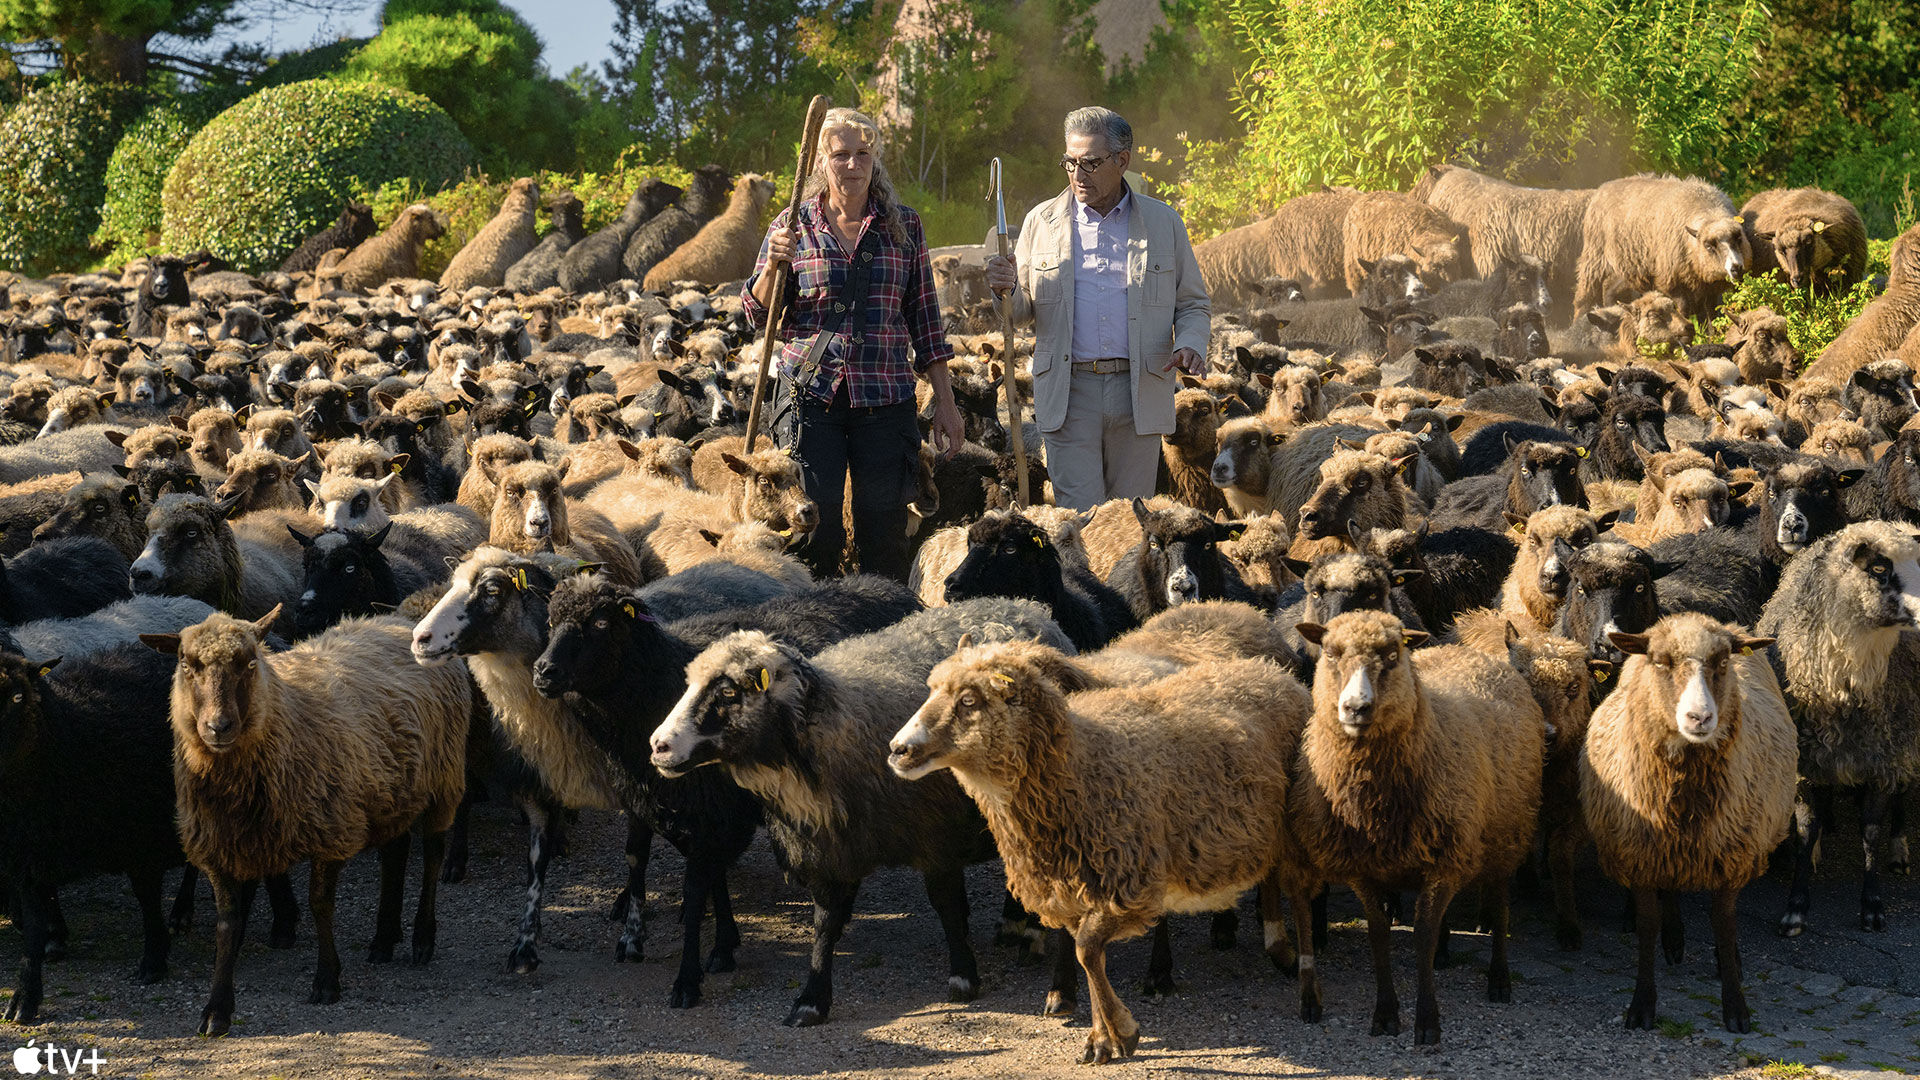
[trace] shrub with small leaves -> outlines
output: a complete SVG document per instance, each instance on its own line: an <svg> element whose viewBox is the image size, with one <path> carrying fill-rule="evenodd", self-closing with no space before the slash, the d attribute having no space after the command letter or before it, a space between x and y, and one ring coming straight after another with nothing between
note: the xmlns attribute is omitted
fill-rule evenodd
<svg viewBox="0 0 1920 1080"><path fill-rule="evenodd" d="M1789 340L1808 364L1815 360L1841 331L1879 294L1873 277L1886 274L1891 243L1885 240L1870 241L1866 278L1844 291L1825 296L1815 296L1805 289L1794 289L1778 274L1751 275L1741 278L1724 297L1721 308L1699 340L1721 340L1734 315L1765 306L1786 319Z"/></svg>
<svg viewBox="0 0 1920 1080"><path fill-rule="evenodd" d="M89 239L98 223L109 159L133 110L134 96L128 89L67 79L30 92L0 122L0 267L37 274L76 267L88 260Z"/></svg>
<svg viewBox="0 0 1920 1080"><path fill-rule="evenodd" d="M105 178L105 198L100 213L100 225L93 237L95 246L112 249L107 262L118 262L155 253L162 225L161 200L163 184L175 161L202 127L246 93L238 88L217 87L154 102L126 130L108 162Z"/></svg>
<svg viewBox="0 0 1920 1080"><path fill-rule="evenodd" d="M336 219L343 203L402 179L433 192L460 176L472 162L472 149L444 111L422 96L391 88L329 80L312 80L262 91L220 114L195 135L166 178L163 195L163 247L177 252L204 248L244 270L257 272L276 265L307 236Z"/></svg>

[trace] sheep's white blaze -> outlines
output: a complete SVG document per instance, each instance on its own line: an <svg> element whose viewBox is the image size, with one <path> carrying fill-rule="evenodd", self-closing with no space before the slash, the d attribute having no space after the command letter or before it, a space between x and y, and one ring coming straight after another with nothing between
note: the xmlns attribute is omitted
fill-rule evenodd
<svg viewBox="0 0 1920 1080"><path fill-rule="evenodd" d="M357 522L351 513L349 500L334 500L326 503L323 509L322 516L323 525L330 530L346 529Z"/></svg>
<svg viewBox="0 0 1920 1080"><path fill-rule="evenodd" d="M706 686L689 685L686 691L667 716L650 735L651 763L663 771L684 767L691 757L696 743L697 733L692 711Z"/></svg>
<svg viewBox="0 0 1920 1080"><path fill-rule="evenodd" d="M1920 564L1912 560L1899 562L1895 566L1895 576L1899 583L1902 610L1913 623L1920 626Z"/></svg>
<svg viewBox="0 0 1920 1080"><path fill-rule="evenodd" d="M1556 578L1564 571L1564 565L1557 552L1548 557L1542 565L1540 571L1543 576Z"/></svg>
<svg viewBox="0 0 1920 1080"><path fill-rule="evenodd" d="M1374 683L1369 672L1364 666L1355 670L1348 680L1338 699L1339 717L1343 726L1352 730L1365 725L1366 719L1356 720L1356 714L1363 714L1371 710L1375 697Z"/></svg>
<svg viewBox="0 0 1920 1080"><path fill-rule="evenodd" d="M1216 456L1210 472L1211 481L1216 487L1227 488L1234 486L1237 481L1237 474L1233 457L1230 453L1221 453Z"/></svg>
<svg viewBox="0 0 1920 1080"><path fill-rule="evenodd" d="M271 434L264 429L254 434L252 448L259 450L271 450L273 447Z"/></svg>
<svg viewBox="0 0 1920 1080"><path fill-rule="evenodd" d="M1705 665L1697 660L1688 660L1682 666L1689 672L1686 683L1676 701L1674 719L1675 725L1681 736L1690 742L1701 743L1711 740L1718 727L1718 706L1706 679Z"/></svg>
<svg viewBox="0 0 1920 1080"><path fill-rule="evenodd" d="M160 550L160 537L155 533L148 541L130 567L130 571L145 571L151 573L156 580L164 577L165 569Z"/></svg>
<svg viewBox="0 0 1920 1080"><path fill-rule="evenodd" d="M900 756L903 751L915 750L925 746L930 739L931 733L925 718L926 706L922 705L892 738L889 745L889 766L896 775L908 780L918 780L939 768L931 758L910 766L903 765Z"/></svg>
<svg viewBox="0 0 1920 1080"><path fill-rule="evenodd" d="M552 520L545 497L533 492L528 492L524 506L523 519L523 533L531 539L542 539L550 534Z"/></svg>
<svg viewBox="0 0 1920 1080"><path fill-rule="evenodd" d="M1737 248L1730 244L1725 246L1724 262L1725 270L1728 280L1734 280L1738 278L1744 269L1744 260L1740 255Z"/></svg>
<svg viewBox="0 0 1920 1080"><path fill-rule="evenodd" d="M50 410L48 419L39 432L39 437L66 430L71 426L68 412L64 407Z"/></svg>
<svg viewBox="0 0 1920 1080"><path fill-rule="evenodd" d="M466 606L472 591L472 569L464 566L455 573L448 591L415 626L411 647L416 663L429 666L443 662L454 653L458 636L467 623Z"/></svg>
<svg viewBox="0 0 1920 1080"><path fill-rule="evenodd" d="M1171 569L1167 577L1165 589L1167 603L1171 606L1177 606L1196 598L1199 586L1198 580L1190 568L1184 565L1180 565Z"/></svg>

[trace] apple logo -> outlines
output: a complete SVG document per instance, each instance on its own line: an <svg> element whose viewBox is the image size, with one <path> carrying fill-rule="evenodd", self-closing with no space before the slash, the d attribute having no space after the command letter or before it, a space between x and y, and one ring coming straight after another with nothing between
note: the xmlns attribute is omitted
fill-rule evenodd
<svg viewBox="0 0 1920 1080"><path fill-rule="evenodd" d="M21 1075L31 1075L38 1074L42 1069L42 1051L33 1047L34 1040L30 1040L26 1046L16 1049L13 1054L13 1065Z"/></svg>

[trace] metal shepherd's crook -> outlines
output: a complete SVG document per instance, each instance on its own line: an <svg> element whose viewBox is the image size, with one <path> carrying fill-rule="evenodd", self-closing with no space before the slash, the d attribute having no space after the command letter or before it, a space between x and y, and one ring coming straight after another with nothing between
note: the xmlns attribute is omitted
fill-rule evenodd
<svg viewBox="0 0 1920 1080"><path fill-rule="evenodd" d="M751 401L746 433L745 452L752 453L759 433L762 406L770 375L776 361L773 353L788 316L787 287L791 272L791 263L783 263L774 269L765 334L760 352L760 364ZM809 105L804 125L804 132L791 191L787 219L791 224L797 216L806 181L813 168L818 138L831 101L824 95L815 95Z"/></svg>
<svg viewBox="0 0 1920 1080"><path fill-rule="evenodd" d="M1010 293L1002 292L1000 305L1002 333L1003 383L1009 418L1009 432L1017 476L1017 507L1026 507L1030 502L1028 469L1016 376L1017 362L1014 352L1012 302ZM1001 160L996 156L990 163L990 194L996 205L996 226L999 256L1012 257L1004 204Z"/></svg>

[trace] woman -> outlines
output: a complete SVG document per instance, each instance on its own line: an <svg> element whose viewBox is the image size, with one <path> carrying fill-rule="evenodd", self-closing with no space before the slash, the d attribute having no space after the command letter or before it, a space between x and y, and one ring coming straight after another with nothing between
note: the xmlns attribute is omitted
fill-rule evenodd
<svg viewBox="0 0 1920 1080"><path fill-rule="evenodd" d="M879 130L871 119L855 110L830 109L822 126L815 168L793 221L785 210L775 219L743 294L745 309L756 325L765 321L775 265L790 263L788 332L780 353L780 380L772 411L772 437L800 463L807 495L819 505L821 523L800 554L818 576L838 573L846 539L841 511L844 486L851 477L853 537L861 570L904 580L908 571L907 504L916 496L920 437L915 396L915 376L926 378L933 392L933 446L949 458L960 447L964 428L950 389L946 340L921 222L914 210L899 205L877 155Z"/></svg>

